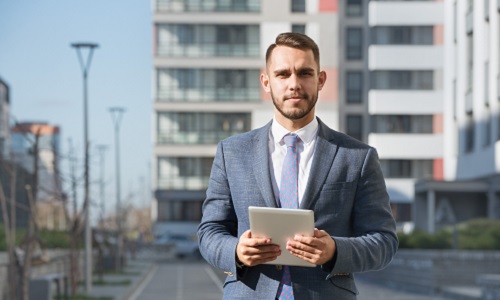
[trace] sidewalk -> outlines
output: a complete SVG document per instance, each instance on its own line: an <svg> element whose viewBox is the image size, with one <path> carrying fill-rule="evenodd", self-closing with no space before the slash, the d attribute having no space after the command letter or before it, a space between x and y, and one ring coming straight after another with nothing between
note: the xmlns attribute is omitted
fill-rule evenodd
<svg viewBox="0 0 500 300"><path fill-rule="evenodd" d="M127 265L124 269L123 273L115 274L104 274L102 280L107 284L100 285L94 284L90 293L85 295L100 300L133 300L133 294L140 286L148 276L148 275L154 271L155 267L153 261L145 261L138 257L134 260L128 260ZM96 273L93 278L94 282L100 279ZM81 294L85 294L82 289Z"/></svg>

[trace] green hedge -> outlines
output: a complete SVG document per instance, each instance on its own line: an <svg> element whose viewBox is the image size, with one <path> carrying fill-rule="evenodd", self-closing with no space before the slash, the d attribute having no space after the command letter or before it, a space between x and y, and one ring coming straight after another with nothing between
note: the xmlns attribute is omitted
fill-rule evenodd
<svg viewBox="0 0 500 300"><path fill-rule="evenodd" d="M43 244L43 247L47 249L56 248L69 248L70 244L70 240L69 237L68 232L64 231L44 230L39 231L39 236ZM5 233L5 229L3 225L0 225L0 251L6 251ZM22 240L25 236L26 233L26 229L16 229L16 245L19 245Z"/></svg>
<svg viewBox="0 0 500 300"><path fill-rule="evenodd" d="M500 250L500 221L487 219L474 219L457 225L458 240L458 249L471 250ZM398 235L400 242L399 247L411 249L452 249L454 244L454 227L447 227L434 234L427 233L417 229L410 234L399 233Z"/></svg>

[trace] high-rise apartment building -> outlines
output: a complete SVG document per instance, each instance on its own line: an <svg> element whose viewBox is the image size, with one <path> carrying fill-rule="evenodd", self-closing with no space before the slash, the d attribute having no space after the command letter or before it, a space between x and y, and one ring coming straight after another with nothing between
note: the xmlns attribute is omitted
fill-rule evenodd
<svg viewBox="0 0 500 300"><path fill-rule="evenodd" d="M12 160L16 163L24 168L28 172L33 174L35 169L34 162L34 147L36 135L40 135L38 145L39 151L38 156L39 162L38 166L39 178L38 200L49 200L55 198L55 195L59 193L55 177L55 166L58 162L58 152L60 148L60 131L59 127L40 122L23 122L17 124L11 128L12 152Z"/></svg>
<svg viewBox="0 0 500 300"><path fill-rule="evenodd" d="M5 81L0 78L0 157L8 157L9 144L9 113L10 113L9 109L10 105L9 92L9 87Z"/></svg>
<svg viewBox="0 0 500 300"><path fill-rule="evenodd" d="M341 40L339 78L340 93L339 110L339 126L342 131L375 147L378 151L394 214L398 222L412 221L412 205L415 193L414 184L418 178L443 179L443 138L442 134L443 104L443 24L444 20L443 3L439 1L385 1L348 0L339 2L340 36Z"/></svg>
<svg viewBox="0 0 500 300"><path fill-rule="evenodd" d="M444 118L444 181L423 181L417 185L416 214L416 227L433 232L443 226L473 218L483 218L500 219L500 143L500 0L450 0L444 2L445 14L445 23L444 98L445 111Z"/></svg>
<svg viewBox="0 0 500 300"><path fill-rule="evenodd" d="M328 78L317 105L317 115L331 127L338 128L337 112L338 35L337 0L155 0L154 5L154 130L154 163L153 173L156 202L156 234L181 233L194 235L201 216L201 207L203 202L217 143L224 138L262 126L272 119L273 105L271 99L260 87L259 76L265 69L265 51L279 33L292 31L306 33L318 43L321 53L321 67L326 71Z"/></svg>

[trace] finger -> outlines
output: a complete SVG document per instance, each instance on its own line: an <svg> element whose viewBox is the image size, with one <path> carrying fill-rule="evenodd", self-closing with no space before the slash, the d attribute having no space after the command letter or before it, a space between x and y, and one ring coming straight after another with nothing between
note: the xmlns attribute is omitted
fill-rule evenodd
<svg viewBox="0 0 500 300"><path fill-rule="evenodd" d="M295 235L293 241L299 242L305 244L310 245L314 247L316 247L320 244L317 242L319 242L318 238L309 236L299 235Z"/></svg>
<svg viewBox="0 0 500 300"><path fill-rule="evenodd" d="M319 249L308 244L291 240L287 242L287 250L295 252L303 252L313 254L317 254L321 252Z"/></svg>
<svg viewBox="0 0 500 300"><path fill-rule="evenodd" d="M271 253L269 254L275 255L280 252L280 250L279 246L275 245L267 245L269 246L264 246L254 247L248 246L242 247L241 252L244 255L250 256Z"/></svg>

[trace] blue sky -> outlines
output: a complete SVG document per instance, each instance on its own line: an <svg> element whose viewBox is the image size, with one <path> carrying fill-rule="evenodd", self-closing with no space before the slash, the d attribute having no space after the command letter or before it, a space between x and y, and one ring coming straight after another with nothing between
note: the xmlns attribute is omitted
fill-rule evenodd
<svg viewBox="0 0 500 300"><path fill-rule="evenodd" d="M67 155L69 137L73 140L79 158L83 161L83 90L82 75L76 52L69 44L76 42L96 42L100 46L94 53L89 75L89 138L92 147L91 166L91 181L99 180L99 157L95 146L99 144L109 145L106 155L107 211L115 207L115 185L114 176L115 164L114 131L108 107L119 106L126 108L121 127L121 138L122 200L142 204L143 198L126 199L130 193L147 194L140 182L141 176L147 184L150 180L149 167L152 151L151 138L152 100L151 96L152 60L152 17L150 1L138 0L58 0L0 0L0 77L9 84L11 95L11 114L17 121L43 121L62 127L61 145L63 155ZM93 183L93 195L98 196L98 185ZM64 174L70 172L64 160L62 166Z"/></svg>

